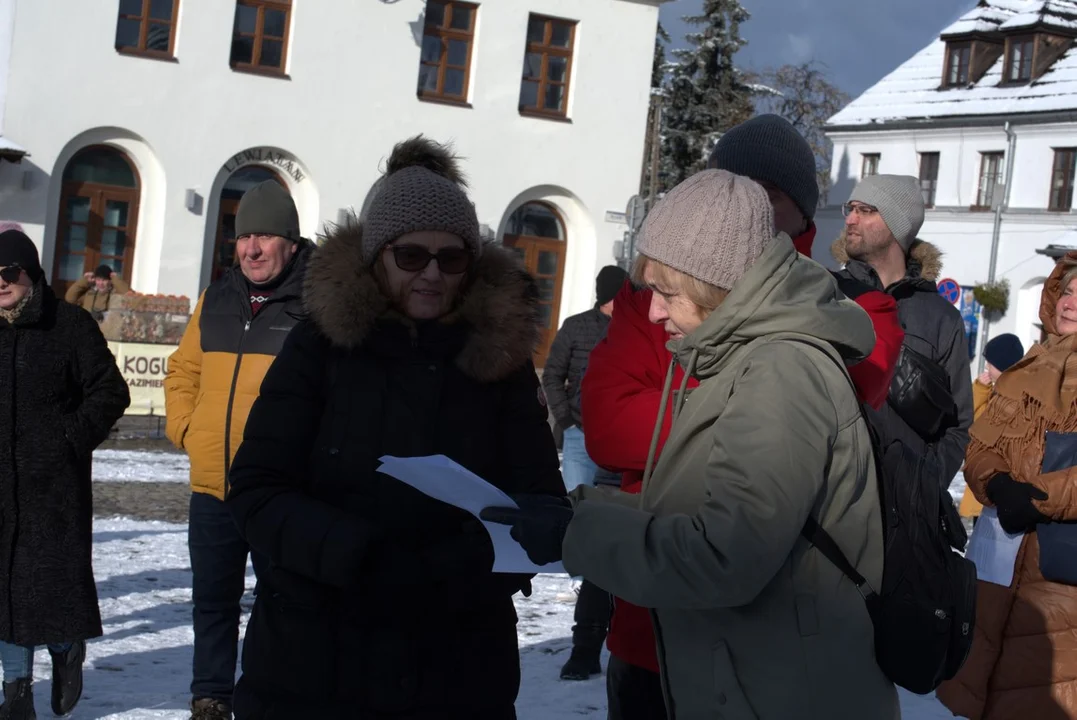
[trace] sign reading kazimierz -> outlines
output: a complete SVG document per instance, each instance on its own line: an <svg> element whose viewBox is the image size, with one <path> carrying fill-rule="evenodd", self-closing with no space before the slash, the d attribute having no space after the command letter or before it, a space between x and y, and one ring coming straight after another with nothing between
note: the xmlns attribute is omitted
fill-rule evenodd
<svg viewBox="0 0 1077 720"><path fill-rule="evenodd" d="M237 154L224 164L223 169L230 174L242 166L254 163L270 164L279 168L286 173L296 182L300 182L305 179L305 175L294 160L271 148L252 148Z"/></svg>
<svg viewBox="0 0 1077 720"><path fill-rule="evenodd" d="M165 410L164 383L167 371L168 357L176 351L177 346L142 343L109 342L109 347L115 357L120 371L128 385L131 398L130 406L125 414L132 415L163 415Z"/></svg>

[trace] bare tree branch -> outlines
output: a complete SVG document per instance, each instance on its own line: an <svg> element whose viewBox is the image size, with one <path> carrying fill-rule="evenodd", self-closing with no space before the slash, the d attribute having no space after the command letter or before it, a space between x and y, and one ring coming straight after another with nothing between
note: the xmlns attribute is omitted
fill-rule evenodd
<svg viewBox="0 0 1077 720"><path fill-rule="evenodd" d="M806 139L815 154L821 202L825 205L830 184L830 168L832 160L832 147L824 132L825 122L849 103L850 97L828 81L825 65L811 61L797 65L786 65L776 68L768 68L757 75L757 82L775 90L776 94L757 94L755 100L756 112L761 113L773 113L788 119Z"/></svg>

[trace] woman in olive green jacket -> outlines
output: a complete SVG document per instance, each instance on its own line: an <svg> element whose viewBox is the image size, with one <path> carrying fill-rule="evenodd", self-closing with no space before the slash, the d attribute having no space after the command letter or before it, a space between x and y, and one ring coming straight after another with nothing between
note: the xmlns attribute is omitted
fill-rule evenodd
<svg viewBox="0 0 1077 720"><path fill-rule="evenodd" d="M752 181L720 171L704 171L678 186L647 216L635 276L655 291L649 319L666 327L676 362L700 382L698 389L671 393L671 371L664 396L673 406L673 426L660 461L645 480L641 497L580 492L574 509L521 499L522 511L486 510L486 518L514 524L513 533L536 562L562 556L566 569L635 604L653 609L662 679L671 720L891 720L900 716L896 690L875 663L871 620L855 585L799 535L808 517L815 517L874 588L880 585L883 562L881 514L869 435L844 365L868 356L876 340L868 314L840 293L827 270L797 253L786 234L774 235L772 212L765 191Z"/></svg>

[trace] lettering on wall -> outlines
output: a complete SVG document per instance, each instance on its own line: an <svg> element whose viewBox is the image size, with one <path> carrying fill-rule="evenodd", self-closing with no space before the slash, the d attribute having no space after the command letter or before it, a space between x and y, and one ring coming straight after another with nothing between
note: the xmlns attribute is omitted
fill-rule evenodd
<svg viewBox="0 0 1077 720"><path fill-rule="evenodd" d="M130 387L140 387L163 388L167 369L167 357L149 357L141 355L125 355L123 357L122 372Z"/></svg>
<svg viewBox="0 0 1077 720"><path fill-rule="evenodd" d="M277 151L267 148L253 148L237 154L224 164L223 168L229 175L242 166L256 163L272 165L287 173L296 183L301 182L305 179L305 175L294 160Z"/></svg>

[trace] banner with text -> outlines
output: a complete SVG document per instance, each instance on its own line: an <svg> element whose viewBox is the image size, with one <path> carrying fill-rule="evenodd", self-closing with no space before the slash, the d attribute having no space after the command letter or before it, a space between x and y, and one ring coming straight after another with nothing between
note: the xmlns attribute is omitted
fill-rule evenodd
<svg viewBox="0 0 1077 720"><path fill-rule="evenodd" d="M129 387L132 402L125 414L132 415L146 415L165 416L165 406L164 381L166 375L168 358L179 346L139 343L108 342L108 344L116 359L119 369Z"/></svg>

